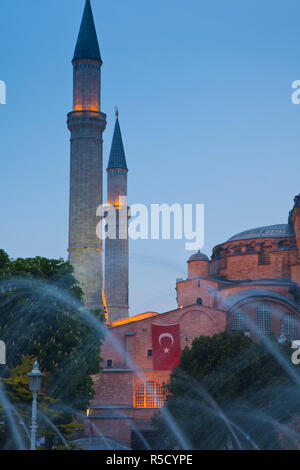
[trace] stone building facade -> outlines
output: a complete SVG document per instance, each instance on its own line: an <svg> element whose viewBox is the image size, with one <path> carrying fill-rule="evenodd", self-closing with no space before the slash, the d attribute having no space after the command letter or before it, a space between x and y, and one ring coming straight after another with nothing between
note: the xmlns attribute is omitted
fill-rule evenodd
<svg viewBox="0 0 300 470"><path fill-rule="evenodd" d="M86 430L88 435L112 437L130 447L152 431L151 417L164 403L163 384L169 380L171 370L160 370L154 367L153 348L153 327L178 328L180 350L190 346L195 338L203 335L210 336L227 330L231 332L240 331L256 340L272 332L280 341L298 338L298 323L300 308L300 194L295 200L286 224L257 228L240 233L214 248L211 259L199 251L189 258L187 279L176 280L177 306L175 310L161 314L149 312L128 318L128 240L106 240L106 290L108 302L107 335L101 354L104 360L104 369L95 379L96 396L89 410ZM101 111L100 88L100 71L102 63L90 2L87 0L73 60L74 72L74 109L68 116L68 124L71 134L70 234L69 239L70 262L74 265L76 275L84 291L86 304L91 310L102 306L103 279L102 270L102 243L96 238L96 209L102 202L102 134L106 125L106 117ZM127 195L127 167L119 123L117 115L115 131L107 172L108 184L108 203L118 211L121 207L120 198Z"/></svg>
<svg viewBox="0 0 300 470"><path fill-rule="evenodd" d="M96 397L90 409L87 432L93 435L101 434L119 440L130 447L141 436L147 436L151 431L151 417L164 403L162 384L168 382L171 371L154 370L153 365L151 328L153 324L168 325L179 324L181 349L192 344L193 339L202 335L213 335L226 330L232 332L241 331L258 341L262 335L274 334L280 341L290 340L298 338L298 324L300 308L299 290L300 286L300 196L297 196L287 224L258 228L235 235L226 242L215 247L211 259L199 252L189 258L187 279L178 280L176 285L178 309L162 314L151 312L114 322L108 325L108 336L102 350L104 361L104 371L95 378Z"/></svg>

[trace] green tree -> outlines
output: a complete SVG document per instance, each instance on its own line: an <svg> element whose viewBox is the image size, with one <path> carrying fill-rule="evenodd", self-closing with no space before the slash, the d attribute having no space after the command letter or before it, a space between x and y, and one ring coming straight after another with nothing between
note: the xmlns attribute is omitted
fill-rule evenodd
<svg viewBox="0 0 300 470"><path fill-rule="evenodd" d="M61 439L66 439L76 431L84 429L81 421L74 420L72 413L66 413L62 402L49 396L48 393L50 374L46 372L43 378L42 388L38 396L38 408L39 436L44 436L46 439L46 447L51 449L55 441L59 445L63 445L64 441ZM32 356L23 356L22 361L19 365L9 370L8 378L4 379L5 391L7 397L14 407L12 413L16 424L23 438L25 445L29 446L32 398L32 393L29 389L29 382L27 374L31 371L36 358ZM4 410L0 405L0 422L5 423L0 426L0 448L14 448L15 443L11 434ZM51 425L48 424L51 420ZM26 426L27 432L25 430Z"/></svg>
<svg viewBox="0 0 300 470"><path fill-rule="evenodd" d="M173 372L166 388L167 397L166 408L175 421L177 428L188 440L193 449L223 449L229 446L236 448L252 448L275 449L283 446L280 431L282 428L290 444L294 439L287 429L293 416L300 414L300 403L297 382L300 378L299 368L291 364L289 353L289 345L281 346L272 338L267 339L270 350L264 342L254 343L242 333L231 334L225 332L211 337L202 337L195 339L190 349L186 348L182 353L180 365ZM183 445L160 413L155 415L154 422L158 433L162 438L162 447L173 448ZM289 368L293 368L294 378L288 373ZM276 356L281 358L281 364L277 361Z"/></svg>
<svg viewBox="0 0 300 470"><path fill-rule="evenodd" d="M64 422L67 426L73 413L86 409L94 395L92 376L101 370L100 350L104 331L104 318L100 312L86 312L81 301L83 293L73 275L73 268L68 262L38 257L34 258L12 260L4 251L0 249L0 338L6 342L7 350L7 367L2 376L11 378L11 371L20 365L24 356L36 357L47 378L47 394L65 410Z"/></svg>

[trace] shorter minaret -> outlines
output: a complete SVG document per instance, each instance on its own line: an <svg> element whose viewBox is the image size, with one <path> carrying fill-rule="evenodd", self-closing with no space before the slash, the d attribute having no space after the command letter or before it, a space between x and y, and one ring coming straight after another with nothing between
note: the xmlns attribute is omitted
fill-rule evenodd
<svg viewBox="0 0 300 470"><path fill-rule="evenodd" d="M116 239L107 238L105 241L105 292L107 300L108 312L110 322L129 317L129 269L128 236L127 183L127 177L128 171L119 122L119 115L117 110L116 115L116 120L112 144L107 171L107 202L108 206L113 206L116 210ZM126 228L122 231L122 224L126 223Z"/></svg>

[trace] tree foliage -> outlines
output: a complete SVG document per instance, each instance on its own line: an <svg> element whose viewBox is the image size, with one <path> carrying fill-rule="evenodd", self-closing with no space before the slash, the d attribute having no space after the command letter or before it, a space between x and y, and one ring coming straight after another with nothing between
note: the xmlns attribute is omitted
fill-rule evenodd
<svg viewBox="0 0 300 470"><path fill-rule="evenodd" d="M78 411L86 409L94 395L92 376L100 371L101 367L100 349L103 338L104 318L100 312L87 312L82 305L82 292L73 274L73 266L61 259L57 260L38 257L34 258L12 260L4 251L0 249L0 337L7 345L7 368L2 373L14 401L26 402L28 383L24 370L28 368L28 358L37 358L41 369L45 372L45 384L47 395L53 402L47 404L49 409L58 403L65 409L65 417L58 414L55 418L59 425L66 426L70 430L71 417ZM95 329L95 322L99 327ZM90 318L94 319L92 325Z"/></svg>
<svg viewBox="0 0 300 470"><path fill-rule="evenodd" d="M259 343L255 343L242 333L230 334L225 332L211 337L202 337L195 339L190 349L186 348L182 353L180 366L173 371L169 384L166 387L167 398L166 408L174 418L178 430L194 449L256 448L269 449L282 448L285 436L285 446L294 446L294 439L288 428L300 410L299 388L300 380L299 367L293 366L290 359L290 348L288 344L282 346L271 337ZM173 433L174 427L168 425L162 414L157 414L154 419L154 423L163 442L162 446L167 448L182 447L182 439Z"/></svg>
<svg viewBox="0 0 300 470"><path fill-rule="evenodd" d="M50 450L55 443L55 447L64 445L68 436L80 431L83 429L82 420L74 419L74 413L66 412L65 407L63 402L48 395L48 389L50 374L46 372L43 378L42 388L38 395L38 412L39 436L45 437L45 442L44 446ZM22 361L19 365L9 370L8 378L2 380L5 386L5 393L7 398L14 407L12 412L15 423L21 433L25 446L29 447L30 439L31 408L32 402L32 393L29 389L29 385L28 374L31 370L36 358L32 356L23 356ZM13 437L9 429L4 408L0 406L0 422L6 423L0 427L0 448L14 448L15 444Z"/></svg>

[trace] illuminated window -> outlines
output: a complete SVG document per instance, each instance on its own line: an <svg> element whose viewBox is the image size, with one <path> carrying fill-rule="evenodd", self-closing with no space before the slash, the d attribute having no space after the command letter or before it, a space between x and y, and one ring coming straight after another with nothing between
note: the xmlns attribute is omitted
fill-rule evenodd
<svg viewBox="0 0 300 470"><path fill-rule="evenodd" d="M295 318L290 314L286 314L283 318L282 323L283 327L283 331L286 336L290 336L295 338L297 335L297 327Z"/></svg>
<svg viewBox="0 0 300 470"><path fill-rule="evenodd" d="M244 331L248 330L248 324L246 315L242 312L238 312L234 314L233 323L233 330L236 331Z"/></svg>
<svg viewBox="0 0 300 470"><path fill-rule="evenodd" d="M146 382L146 384L139 383L135 385L134 402L134 408L159 408L163 407L165 400L165 395L162 387L160 384L153 382Z"/></svg>
<svg viewBox="0 0 300 470"><path fill-rule="evenodd" d="M270 307L270 305L268 304L262 304L257 307L257 332L261 334L269 334L271 331Z"/></svg>

